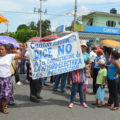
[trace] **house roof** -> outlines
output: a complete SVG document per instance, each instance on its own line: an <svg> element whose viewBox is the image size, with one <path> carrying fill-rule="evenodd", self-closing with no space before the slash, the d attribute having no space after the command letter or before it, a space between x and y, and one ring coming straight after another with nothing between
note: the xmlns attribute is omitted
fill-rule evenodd
<svg viewBox="0 0 120 120"><path fill-rule="evenodd" d="M104 12L99 12L95 11L97 12L92 12L86 15L81 16L84 17L85 17L97 14L100 15L107 15L116 17L120 17L120 14L116 14Z"/></svg>

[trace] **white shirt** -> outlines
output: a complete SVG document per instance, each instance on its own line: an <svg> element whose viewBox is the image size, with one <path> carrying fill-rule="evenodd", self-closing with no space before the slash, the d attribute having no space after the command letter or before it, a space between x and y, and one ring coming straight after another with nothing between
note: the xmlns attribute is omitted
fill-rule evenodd
<svg viewBox="0 0 120 120"><path fill-rule="evenodd" d="M28 49L25 54L25 57L29 57L27 58L30 59L30 55L28 51Z"/></svg>
<svg viewBox="0 0 120 120"><path fill-rule="evenodd" d="M91 51L90 54L90 58L91 62L94 62L94 60L97 55L94 51Z"/></svg>
<svg viewBox="0 0 120 120"><path fill-rule="evenodd" d="M0 77L3 78L10 77L11 75L11 71L10 70L12 61L15 57L15 54L8 54L4 56L0 56Z"/></svg>

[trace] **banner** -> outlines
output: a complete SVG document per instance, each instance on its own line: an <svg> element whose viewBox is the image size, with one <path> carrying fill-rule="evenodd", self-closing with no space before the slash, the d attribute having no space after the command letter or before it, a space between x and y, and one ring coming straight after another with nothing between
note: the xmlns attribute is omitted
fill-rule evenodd
<svg viewBox="0 0 120 120"><path fill-rule="evenodd" d="M71 34L70 34L55 40L50 42L38 43L28 43L28 49L30 56L30 61L32 69L32 78L34 79L56 75L67 72L72 71L83 68L85 66L81 50L79 36L78 38L78 33L73 33Z"/></svg>

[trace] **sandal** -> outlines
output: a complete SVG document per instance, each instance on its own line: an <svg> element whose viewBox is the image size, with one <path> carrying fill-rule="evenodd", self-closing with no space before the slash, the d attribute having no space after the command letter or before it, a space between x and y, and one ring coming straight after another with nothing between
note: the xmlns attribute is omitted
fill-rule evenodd
<svg viewBox="0 0 120 120"><path fill-rule="evenodd" d="M118 110L120 108L118 107L112 107L111 110Z"/></svg>
<svg viewBox="0 0 120 120"><path fill-rule="evenodd" d="M2 109L2 113L7 114L9 113L7 109L7 107L6 107Z"/></svg>

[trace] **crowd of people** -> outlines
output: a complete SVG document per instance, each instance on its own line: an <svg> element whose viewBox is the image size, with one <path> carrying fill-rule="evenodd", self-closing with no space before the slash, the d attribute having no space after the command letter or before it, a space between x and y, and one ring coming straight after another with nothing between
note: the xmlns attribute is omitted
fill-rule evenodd
<svg viewBox="0 0 120 120"><path fill-rule="evenodd" d="M93 92L88 94L92 95L96 95L96 99L94 103L90 103L92 104L101 107L105 107L110 106L111 111L112 110L118 110L119 108L120 83L120 53L116 50L111 49L113 48L103 47L105 48L95 47L91 47L88 49L86 42L81 42L81 48L85 66L84 68L66 73L63 73L55 76L51 76L50 82L54 85L53 86L52 90L55 92L59 91L63 94L66 92L66 87L69 87L71 91L70 98L70 104L67 106L71 108L74 107L75 103L76 94L79 93L80 105L86 108L88 107L87 100L87 95L88 83L89 83L88 79L91 78L93 79L92 83L92 88ZM30 55L27 49L26 45L21 45L19 49L15 48L12 44L8 44L6 45L0 44L0 111L6 114L8 113L7 106L8 105L15 105L14 96L14 88L15 84L20 85L21 85L20 76L20 74L26 74L26 79L25 81L29 84L30 88L30 101L33 102L39 103L39 100L43 98L40 95L42 87L47 86L49 85L46 82L47 78L32 79L32 74L30 62ZM105 87L107 87L109 92L109 95L108 102L105 103L104 99L105 93ZM61 83L60 88L60 90L59 89L59 83Z"/></svg>

